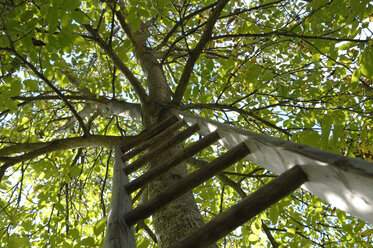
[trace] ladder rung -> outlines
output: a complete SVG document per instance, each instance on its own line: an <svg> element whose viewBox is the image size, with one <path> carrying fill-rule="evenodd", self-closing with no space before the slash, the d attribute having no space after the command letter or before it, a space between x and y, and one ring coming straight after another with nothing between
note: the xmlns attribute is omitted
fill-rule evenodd
<svg viewBox="0 0 373 248"><path fill-rule="evenodd" d="M173 200L187 192L210 178L220 171L226 168L232 164L242 159L249 153L249 149L247 147L245 143L241 143L230 150L221 156L217 158L204 167L179 180L178 182L170 186L162 192L158 194L151 199L145 202L145 203L130 211L124 216L125 220L128 225L134 225L138 220L144 219L148 217L155 211L166 205Z"/></svg>
<svg viewBox="0 0 373 248"><path fill-rule="evenodd" d="M245 198L237 204L220 214L215 218L202 226L174 245L169 248L187 248L191 247L196 248L207 247L246 222L253 217L294 191L307 181L307 176L299 166L295 166L273 180Z"/></svg>
<svg viewBox="0 0 373 248"><path fill-rule="evenodd" d="M151 129L146 131L138 136L131 142L121 147L122 152L126 152L142 142L148 139L162 131L174 123L178 121L178 119L176 116L172 116L161 122Z"/></svg>
<svg viewBox="0 0 373 248"><path fill-rule="evenodd" d="M135 161L124 168L124 172L128 175L133 172L135 171L151 159L152 159L174 145L179 143L186 139L199 130L199 128L198 124L194 124L194 125L189 127L183 131L174 136L170 139L164 142L158 146Z"/></svg>
<svg viewBox="0 0 373 248"><path fill-rule="evenodd" d="M168 128L163 131L160 133L154 136L148 140L138 145L131 151L130 151L123 155L122 159L125 161L130 159L139 153L143 151L149 147L157 143L163 142L165 139L169 138L171 134L182 127L185 123L183 120L179 120Z"/></svg>
<svg viewBox="0 0 373 248"><path fill-rule="evenodd" d="M200 140L191 145L168 160L166 162L152 168L142 175L128 184L126 185L126 189L129 195L130 194L146 184L161 174L167 171L181 162L197 153L208 146L220 139L219 135L216 130L215 132L211 133Z"/></svg>

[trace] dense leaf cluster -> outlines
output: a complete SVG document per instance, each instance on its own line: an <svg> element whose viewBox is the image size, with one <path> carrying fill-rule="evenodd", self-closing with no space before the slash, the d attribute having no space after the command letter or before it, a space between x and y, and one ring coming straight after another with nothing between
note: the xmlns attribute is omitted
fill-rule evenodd
<svg viewBox="0 0 373 248"><path fill-rule="evenodd" d="M112 136L134 136L144 129L139 119L139 103L144 103L144 95L150 91L146 75L135 54L143 41L161 66L174 97L173 104L181 109L245 129L268 134L345 155L373 160L372 128L373 98L373 49L372 36L373 6L369 0L352 1L348 0L271 0L231 1L223 8L210 33L205 31L219 1L169 0L147 1L52 0L0 0L0 151L0 247L90 247L102 245L109 202L112 173L112 149L114 145L126 141ZM220 245L226 247L334 247L369 247L372 243L373 227L339 210L300 189L220 241ZM210 219L276 176L246 161L234 166L194 190L197 202L206 220ZM137 228L138 247L156 246L153 236L151 219ZM188 163L191 171L218 156L223 151L217 147L200 154ZM121 24L119 14L123 14L128 27ZM182 75L188 65L190 72L189 78ZM144 39L139 41L130 36L131 32ZM116 57L125 67L114 61ZM194 64L189 61L196 55Z"/></svg>

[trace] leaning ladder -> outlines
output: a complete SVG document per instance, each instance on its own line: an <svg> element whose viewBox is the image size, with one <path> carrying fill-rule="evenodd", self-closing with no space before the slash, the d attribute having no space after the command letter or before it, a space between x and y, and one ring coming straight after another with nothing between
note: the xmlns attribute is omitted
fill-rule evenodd
<svg viewBox="0 0 373 248"><path fill-rule="evenodd" d="M251 152L243 141L205 166L181 179L176 183L150 199L133 209L130 194L142 188L155 178L187 159L221 139L217 130L209 133L163 163L149 169L143 174L132 181L128 181L128 175L134 172L161 153L190 137L201 129L198 123L188 126L183 119L172 116L151 129L140 135L131 143L116 149L116 162L114 175L120 176L120 182L114 182L117 186L113 193L113 199L116 195L122 198L112 203L112 209L109 217L104 247L135 247L133 225L149 217L155 212L180 196L196 187L228 167L242 159ZM295 166L280 175L269 183L265 185L193 232L172 246L172 248L191 247L206 247L228 234L233 230L298 188L307 181L307 176L299 166ZM128 160L151 147L150 151L145 153L132 163L125 165ZM187 126L184 130L180 130L183 126Z"/></svg>

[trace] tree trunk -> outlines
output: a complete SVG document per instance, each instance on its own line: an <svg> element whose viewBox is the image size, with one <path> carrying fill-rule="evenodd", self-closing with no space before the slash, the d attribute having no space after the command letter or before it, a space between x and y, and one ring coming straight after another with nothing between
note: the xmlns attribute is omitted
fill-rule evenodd
<svg viewBox="0 0 373 248"><path fill-rule="evenodd" d="M168 247L187 235L204 223L203 219L197 206L192 191L186 194L155 213L152 217L158 244L160 248ZM147 104L143 104L143 123L146 128L150 128L169 116L170 115L168 106L171 102L171 91L169 88L161 66L151 54L145 52L145 56L138 56L141 65L147 72L147 81L149 92L149 100ZM181 178L187 175L186 163L181 163L165 174L157 178L149 184L149 198L150 198L175 183ZM180 145L166 151L151 162L151 166L155 166L159 163L167 159L184 148Z"/></svg>

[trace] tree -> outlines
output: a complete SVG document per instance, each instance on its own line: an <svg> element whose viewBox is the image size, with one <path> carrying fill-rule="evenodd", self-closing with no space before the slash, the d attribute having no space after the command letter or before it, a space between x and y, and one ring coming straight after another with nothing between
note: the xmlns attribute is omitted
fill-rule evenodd
<svg viewBox="0 0 373 248"><path fill-rule="evenodd" d="M131 142L140 132L150 128L169 116L172 109L184 110L242 128L317 147L340 154L373 160L372 132L373 52L370 26L373 10L371 1L324 0L302 1L289 0L217 1L135 1L95 0L41 1L2 0L0 4L1 12L0 60L1 66L0 104L1 128L0 170L1 186L1 244L10 247L74 247L102 245L111 187L113 151L114 146ZM335 247L337 243L345 246L368 247L372 241L373 227L339 210L300 189L219 242L221 246L293 246ZM270 180L275 175L253 164L242 162L174 202L137 227L136 237L139 247L148 247L158 242L159 247L167 247L247 194ZM156 181L141 193L142 200L152 196L185 175L196 166L201 166L222 151L209 149L184 163ZM154 164L182 148L175 147L163 154ZM132 194L137 203L141 194Z"/></svg>

